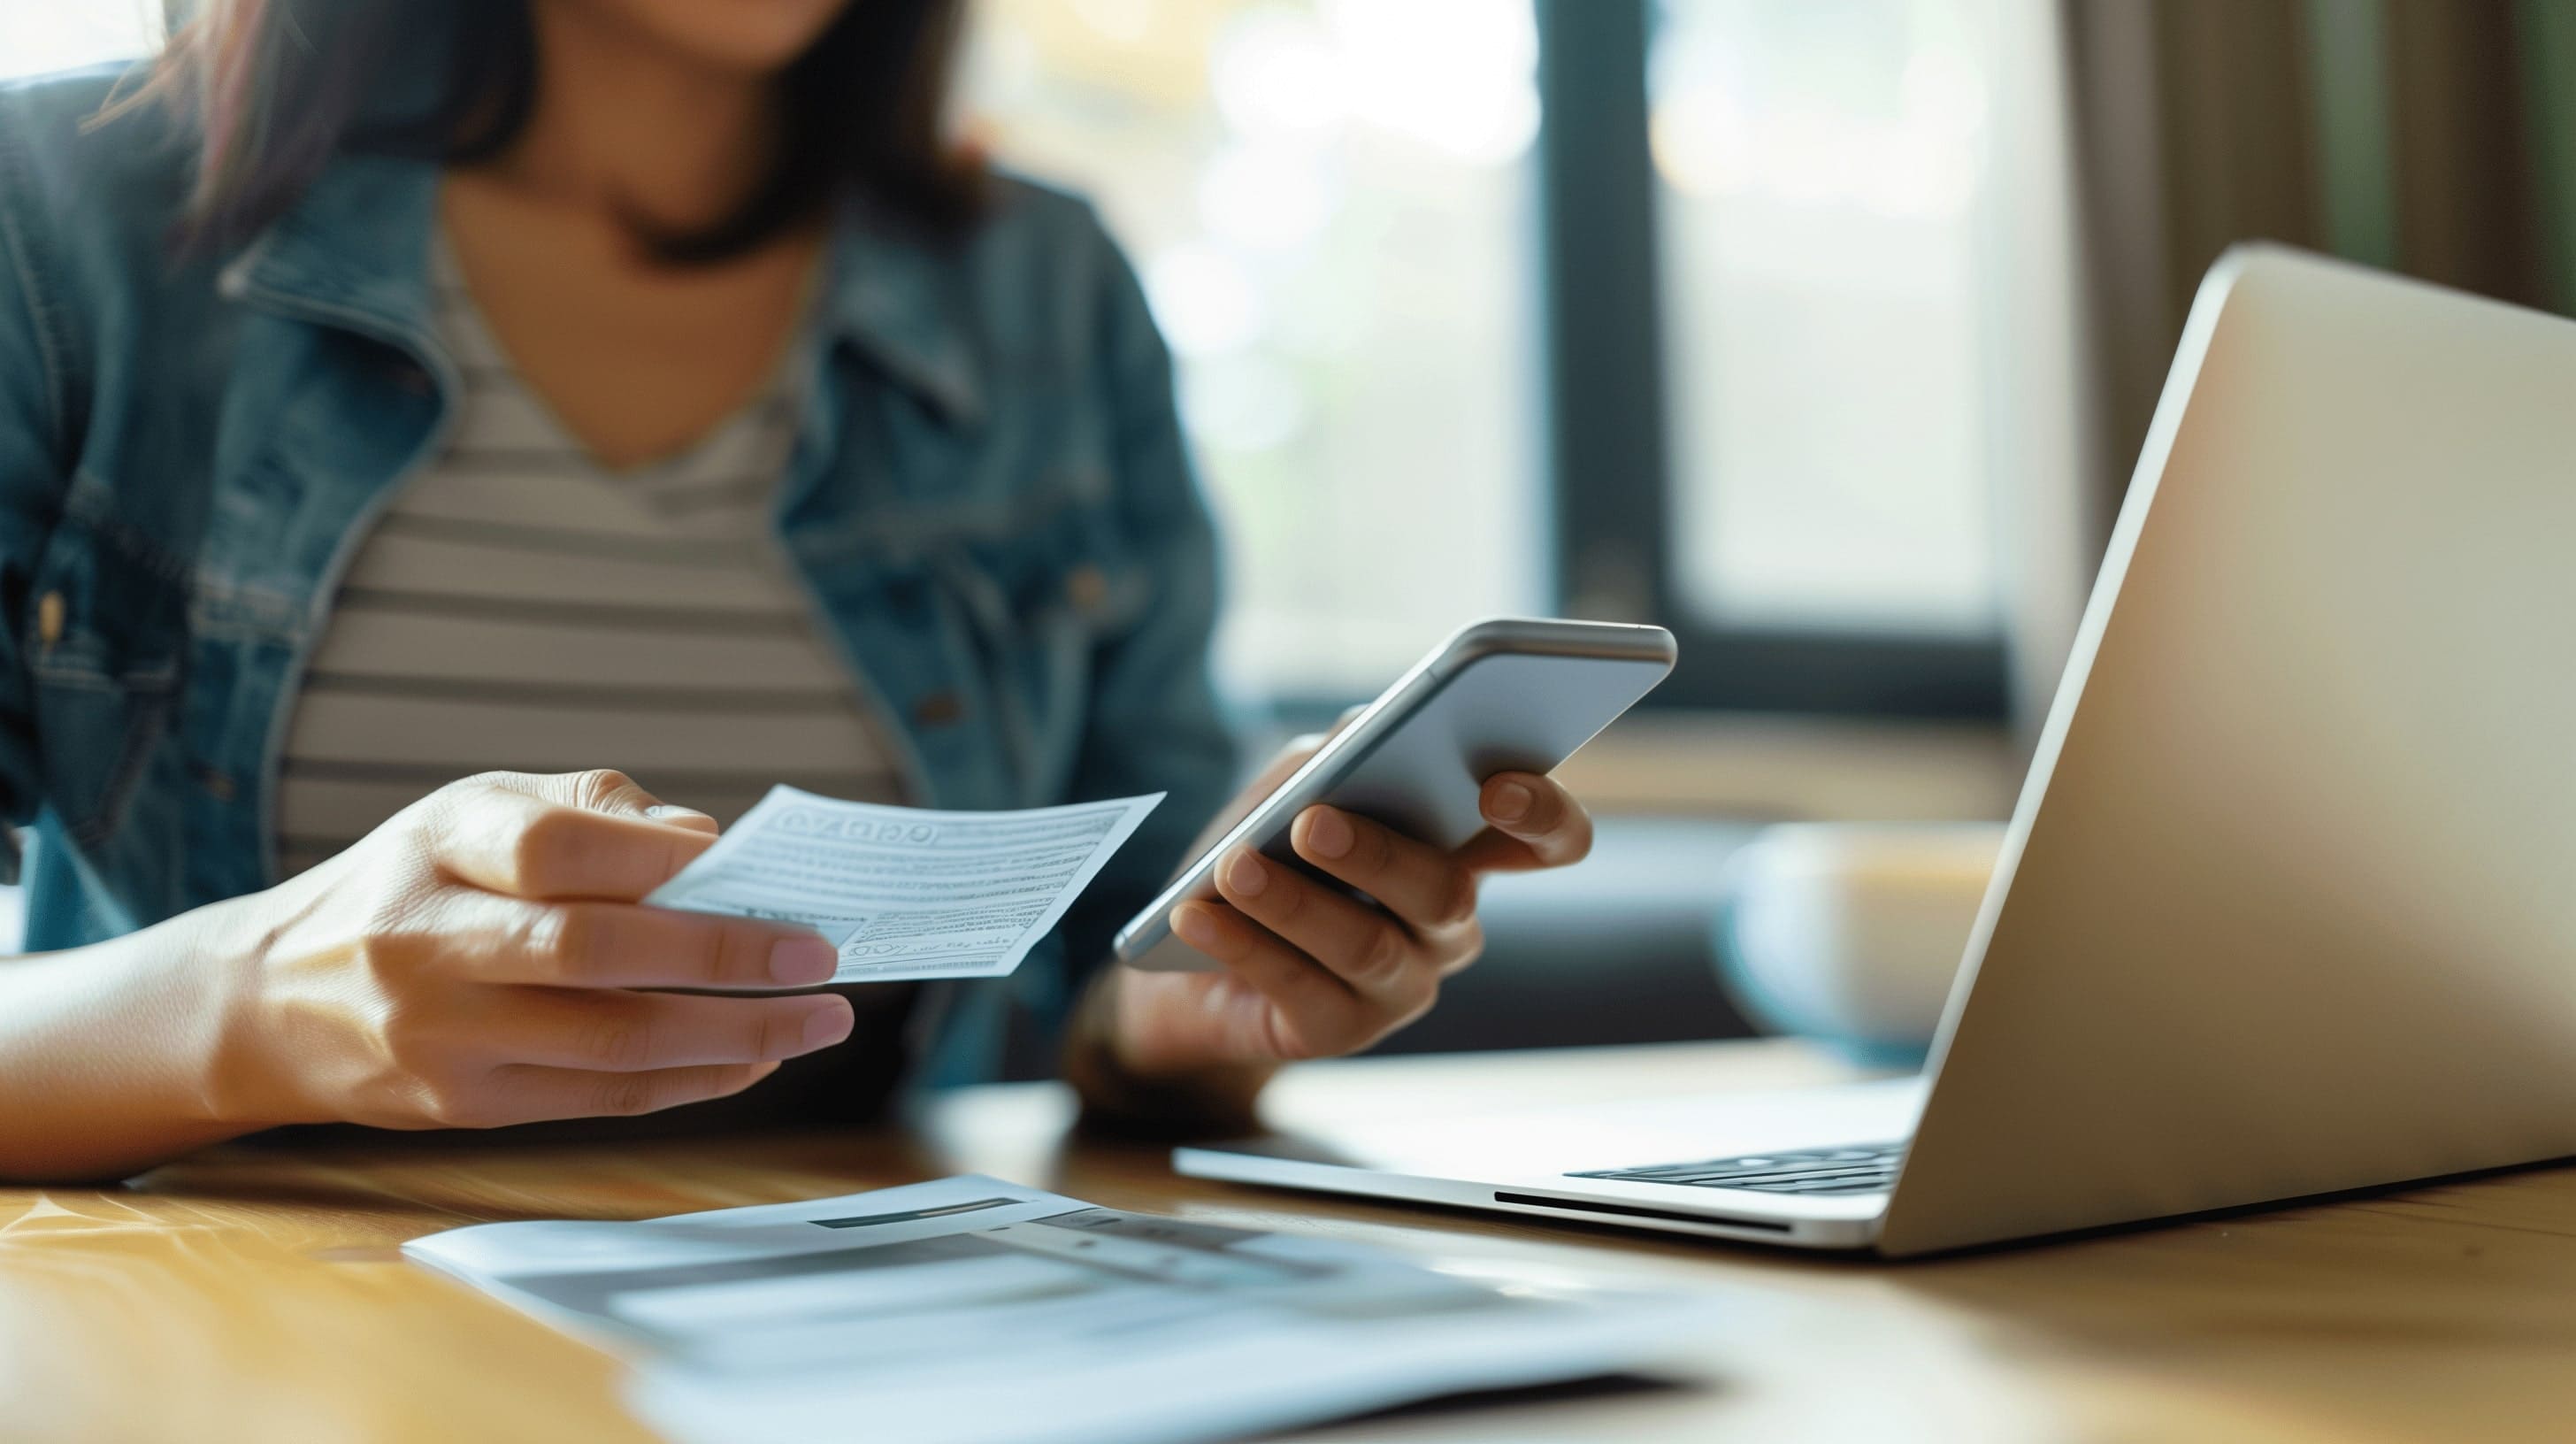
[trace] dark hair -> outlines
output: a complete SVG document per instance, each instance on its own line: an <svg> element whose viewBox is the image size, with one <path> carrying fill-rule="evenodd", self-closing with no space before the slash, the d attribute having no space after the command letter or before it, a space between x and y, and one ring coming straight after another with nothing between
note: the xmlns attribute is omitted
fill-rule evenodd
<svg viewBox="0 0 2576 1444"><path fill-rule="evenodd" d="M221 250L245 243L287 210L339 152L395 153L458 164L491 158L518 137L534 109L540 72L530 0L198 0L176 32L149 88L184 107L199 133L200 158L179 239L190 249ZM733 213L697 230L671 233L637 221L638 235L655 256L675 264L708 263L739 255L854 191L936 231L971 220L982 194L979 167L944 138L944 115L961 25L961 0L854 0L779 80L784 125L770 171ZM426 56L441 69L412 105L386 104Z"/></svg>

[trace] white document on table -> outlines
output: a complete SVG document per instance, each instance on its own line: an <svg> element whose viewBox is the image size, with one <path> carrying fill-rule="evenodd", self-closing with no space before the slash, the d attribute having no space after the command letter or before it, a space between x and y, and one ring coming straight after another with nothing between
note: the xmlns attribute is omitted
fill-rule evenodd
<svg viewBox="0 0 2576 1444"><path fill-rule="evenodd" d="M834 983L1000 977L1013 971L1165 794L1016 811L950 812L849 802L776 786L707 850L644 901L664 907L790 922L817 930L840 951Z"/></svg>
<svg viewBox="0 0 2576 1444"><path fill-rule="evenodd" d="M629 1222L507 1222L459 1229L406 1243L404 1253L548 1319L601 1337L639 1360L628 1394L643 1419L684 1444L860 1437L924 1444L1184 1444L1309 1423L1453 1393L1648 1371L1723 1321L1705 1297L1499 1283L1353 1244L1109 1210L987 1177L966 1176L863 1194Z"/></svg>

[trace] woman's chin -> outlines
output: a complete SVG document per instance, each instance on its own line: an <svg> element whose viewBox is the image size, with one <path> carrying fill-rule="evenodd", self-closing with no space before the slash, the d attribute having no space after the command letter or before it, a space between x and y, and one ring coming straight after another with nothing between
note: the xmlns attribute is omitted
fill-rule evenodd
<svg viewBox="0 0 2576 1444"><path fill-rule="evenodd" d="M730 0L712 5L703 0L550 0L579 9L594 21L609 21L665 50L713 70L768 75L784 69L811 48L853 0Z"/></svg>

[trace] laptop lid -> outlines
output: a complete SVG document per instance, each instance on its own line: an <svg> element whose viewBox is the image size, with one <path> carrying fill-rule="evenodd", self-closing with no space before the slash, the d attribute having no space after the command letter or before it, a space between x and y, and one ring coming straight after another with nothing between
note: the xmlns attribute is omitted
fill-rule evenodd
<svg viewBox="0 0 2576 1444"><path fill-rule="evenodd" d="M2274 248L2230 254L2201 288L1934 1050L1935 1083L1883 1225L1881 1247L1897 1255L2576 1155L2576 324Z"/></svg>

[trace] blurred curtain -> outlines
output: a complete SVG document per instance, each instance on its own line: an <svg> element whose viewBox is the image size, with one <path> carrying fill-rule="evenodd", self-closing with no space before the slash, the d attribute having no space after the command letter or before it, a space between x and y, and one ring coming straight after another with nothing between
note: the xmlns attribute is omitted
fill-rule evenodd
<svg viewBox="0 0 2576 1444"><path fill-rule="evenodd" d="M2576 0L2057 0L2063 12L2091 313L2102 474L2124 488L2196 284L2230 242L2266 237L2526 304L2576 312Z"/></svg>

